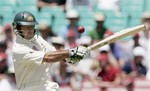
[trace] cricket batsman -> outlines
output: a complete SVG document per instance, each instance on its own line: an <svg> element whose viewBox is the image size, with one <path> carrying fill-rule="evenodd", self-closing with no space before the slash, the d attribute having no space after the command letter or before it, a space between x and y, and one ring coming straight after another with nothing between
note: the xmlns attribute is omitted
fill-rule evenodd
<svg viewBox="0 0 150 91"><path fill-rule="evenodd" d="M33 14L29 12L25 11L21 12L20 12L15 15L14 20L12 24L13 25L13 29L16 35L15 43L14 43L12 51L14 64L16 81L17 83L17 87L19 91L59 91L59 87L57 83L51 81L50 79L49 68L51 63L60 61L61 60L66 59L66 62L73 63L73 64L78 62L82 59L83 59L85 55L87 55L90 51L86 47L80 46L71 49L65 50L61 50L57 51L53 46L48 44L40 35L36 34L37 33L35 27L38 23L35 18Z"/></svg>

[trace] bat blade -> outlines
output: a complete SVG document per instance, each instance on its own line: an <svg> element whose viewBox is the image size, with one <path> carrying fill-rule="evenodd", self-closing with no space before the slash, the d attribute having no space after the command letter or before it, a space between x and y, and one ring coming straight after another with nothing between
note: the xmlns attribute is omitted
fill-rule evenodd
<svg viewBox="0 0 150 91"><path fill-rule="evenodd" d="M138 26L137 26L130 28L125 29L115 33L112 35L94 44L88 47L89 50L94 50L103 46L114 42L122 38L133 34L138 32L143 31L145 30L145 26L144 25L140 25Z"/></svg>

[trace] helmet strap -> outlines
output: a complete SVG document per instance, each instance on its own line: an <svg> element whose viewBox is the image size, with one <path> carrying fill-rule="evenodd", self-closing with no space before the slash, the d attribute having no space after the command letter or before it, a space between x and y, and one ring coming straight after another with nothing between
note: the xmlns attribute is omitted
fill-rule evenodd
<svg viewBox="0 0 150 91"><path fill-rule="evenodd" d="M24 38L24 34L23 36L21 29L21 25L16 25L16 29L17 29L16 33L18 34L23 38Z"/></svg>
<svg viewBox="0 0 150 91"><path fill-rule="evenodd" d="M18 34L23 38L24 38L24 36L21 30L17 30L16 28L15 33ZM37 31L35 30L37 29L34 29L34 33L35 35Z"/></svg>

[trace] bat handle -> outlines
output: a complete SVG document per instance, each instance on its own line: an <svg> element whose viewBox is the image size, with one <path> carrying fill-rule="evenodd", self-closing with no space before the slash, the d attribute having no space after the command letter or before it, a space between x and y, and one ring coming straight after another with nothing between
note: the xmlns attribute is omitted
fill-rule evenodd
<svg viewBox="0 0 150 91"><path fill-rule="evenodd" d="M89 47L87 47L88 50L92 50L91 49L90 45Z"/></svg>

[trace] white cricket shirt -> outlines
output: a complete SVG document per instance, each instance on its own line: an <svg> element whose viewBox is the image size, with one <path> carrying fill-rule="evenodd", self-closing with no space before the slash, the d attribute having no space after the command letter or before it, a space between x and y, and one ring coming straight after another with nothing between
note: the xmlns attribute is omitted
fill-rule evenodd
<svg viewBox="0 0 150 91"><path fill-rule="evenodd" d="M41 36L37 35L33 36L35 37L30 40L27 40L18 35L12 49L14 65L16 80L18 89L20 89L19 91L52 91L49 89L54 88L58 88L58 84L50 81L50 77L49 70L50 64L48 63L43 62L43 58L46 52L56 51L55 50L55 48L47 43Z"/></svg>

